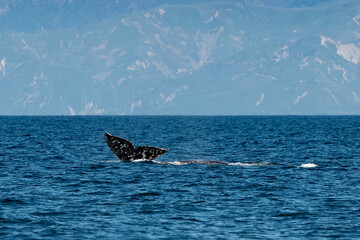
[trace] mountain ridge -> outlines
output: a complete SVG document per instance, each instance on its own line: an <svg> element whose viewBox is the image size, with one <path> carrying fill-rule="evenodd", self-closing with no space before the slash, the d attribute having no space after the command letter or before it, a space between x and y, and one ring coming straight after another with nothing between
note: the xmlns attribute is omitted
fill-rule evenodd
<svg viewBox="0 0 360 240"><path fill-rule="evenodd" d="M185 114L235 115L252 114L360 114L360 92L358 64L360 60L359 40L360 18L359 12L360 4L355 1L347 1L342 4L333 1L329 4L319 1L313 6L304 8L268 7L261 4L253 5L229 1L220 3L208 2L180 4L163 4L130 11L71 28L38 30L30 33L15 31L1 31L0 62L1 109L0 114L72 115Z"/></svg>

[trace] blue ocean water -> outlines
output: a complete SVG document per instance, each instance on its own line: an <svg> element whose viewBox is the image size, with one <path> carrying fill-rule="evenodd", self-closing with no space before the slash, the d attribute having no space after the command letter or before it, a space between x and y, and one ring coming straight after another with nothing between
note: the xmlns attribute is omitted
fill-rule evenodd
<svg viewBox="0 0 360 240"><path fill-rule="evenodd" d="M291 239L312 239L327 238L360 239L360 116L243 116L239 117L221 116L216 117L155 116L109 117L0 117L0 239ZM145 162L120 162L107 146L104 139L105 131L130 140L136 145L149 145L171 149L157 161L167 162L195 160L230 162L236 165L206 165L202 164L170 165Z"/></svg>

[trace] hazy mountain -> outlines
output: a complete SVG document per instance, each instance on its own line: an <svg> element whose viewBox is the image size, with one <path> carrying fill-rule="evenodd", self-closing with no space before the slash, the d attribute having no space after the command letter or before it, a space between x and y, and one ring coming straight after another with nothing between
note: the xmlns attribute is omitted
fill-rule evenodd
<svg viewBox="0 0 360 240"><path fill-rule="evenodd" d="M356 0L348 1L282 1L278 0L210 1L193 1L119 0L115 1L75 0L70 1L60 0L1 0L0 5L0 114L250 114L360 114L360 74L359 70L360 56L360 2Z"/></svg>

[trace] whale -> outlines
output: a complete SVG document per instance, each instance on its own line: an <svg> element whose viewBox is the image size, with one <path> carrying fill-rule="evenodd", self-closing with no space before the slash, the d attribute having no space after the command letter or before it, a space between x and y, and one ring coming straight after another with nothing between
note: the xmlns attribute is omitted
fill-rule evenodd
<svg viewBox="0 0 360 240"><path fill-rule="evenodd" d="M222 161L214 160L206 160L197 159L193 160L184 160L169 162L167 162L167 164L172 165L188 165L193 164L210 165L231 165L231 163ZM159 163L158 161L157 163Z"/></svg>
<svg viewBox="0 0 360 240"><path fill-rule="evenodd" d="M218 160L192 159L194 160L181 160L166 162L154 160L170 150L166 148L161 148L149 146L141 146L135 147L133 143L125 139L111 134L105 131L105 140L108 146L111 150L120 160L125 161L130 161L137 162L147 160L146 162L150 162L158 164L173 165L190 165L194 164L199 165L223 165L242 166L246 167L253 166L277 166L275 165L283 166L283 164L266 162L267 161L257 162L229 162ZM314 163L306 163L299 166L290 166L290 167L313 168L318 167L318 165Z"/></svg>
<svg viewBox="0 0 360 240"><path fill-rule="evenodd" d="M157 158L166 153L170 149L147 146L141 146L135 147L133 143L128 140L125 139L111 134L107 132L105 132L105 140L108 146L115 155L121 160L127 160L131 161L143 159L148 160L152 160Z"/></svg>

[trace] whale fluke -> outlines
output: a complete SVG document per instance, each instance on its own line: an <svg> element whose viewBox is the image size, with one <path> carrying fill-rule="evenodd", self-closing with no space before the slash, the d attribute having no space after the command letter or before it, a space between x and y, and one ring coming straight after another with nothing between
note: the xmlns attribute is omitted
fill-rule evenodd
<svg viewBox="0 0 360 240"><path fill-rule="evenodd" d="M132 160L143 159L152 160L162 155L168 151L168 149L159 148L148 146L140 146L136 147L129 141L120 137L112 135L107 132L105 132L105 138L106 142L109 147L115 154L120 160Z"/></svg>

